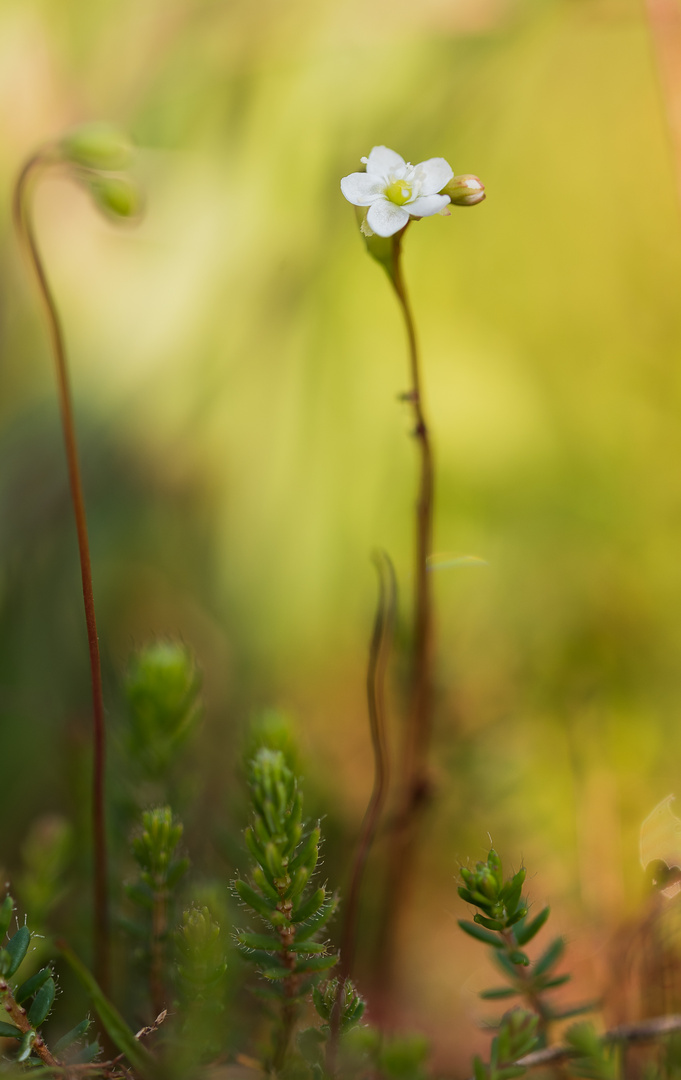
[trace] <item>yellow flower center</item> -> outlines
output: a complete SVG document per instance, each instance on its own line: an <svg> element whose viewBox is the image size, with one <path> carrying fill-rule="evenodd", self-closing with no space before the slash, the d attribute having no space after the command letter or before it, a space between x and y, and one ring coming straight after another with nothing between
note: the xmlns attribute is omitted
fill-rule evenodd
<svg viewBox="0 0 681 1080"><path fill-rule="evenodd" d="M412 189L410 184L404 180L396 180L391 183L385 188L384 193L387 199L396 205L400 206L408 202L412 195Z"/></svg>

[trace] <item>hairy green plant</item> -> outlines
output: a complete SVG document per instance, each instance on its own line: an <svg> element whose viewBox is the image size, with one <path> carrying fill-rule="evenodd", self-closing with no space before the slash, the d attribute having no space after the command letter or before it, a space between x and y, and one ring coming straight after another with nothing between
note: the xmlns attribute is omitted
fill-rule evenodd
<svg viewBox="0 0 681 1080"><path fill-rule="evenodd" d="M15 1064L26 1063L27 1067L41 1063L46 1067L59 1067L62 1063L86 1065L98 1055L100 1048L97 1041L74 1049L74 1045L85 1036L90 1025L90 1020L83 1020L56 1043L51 1052L40 1029L51 1013L57 990L57 986L51 966L45 966L26 979L15 979L22 969L31 947L32 934L26 924L20 926L12 935L8 936L14 913L14 901L8 893L0 906L0 940L5 942L0 948L0 1002L7 1018L0 1022L0 1037L14 1040L19 1045L10 1060Z"/></svg>
<svg viewBox="0 0 681 1080"><path fill-rule="evenodd" d="M196 1068L218 1056L221 1048L221 1038L224 1028L224 987L227 968L224 943L219 925L207 907L202 905L189 908L183 914L181 924L174 936L176 963L178 1030L178 1076L191 1076Z"/></svg>
<svg viewBox="0 0 681 1080"><path fill-rule="evenodd" d="M537 1014L517 1007L503 1015L498 1033L492 1040L489 1063L484 1063L478 1055L473 1062L475 1080L509 1080L524 1075L527 1069L516 1064L518 1059L529 1053L538 1043L537 1029L539 1018Z"/></svg>
<svg viewBox="0 0 681 1080"><path fill-rule="evenodd" d="M593 1025L588 1022L581 1022L571 1026L565 1033L564 1037L566 1045L574 1054L569 1064L569 1068L573 1075L590 1080L616 1080L620 1075L619 1050L615 1043L607 1043L599 1037Z"/></svg>
<svg viewBox="0 0 681 1080"><path fill-rule="evenodd" d="M337 963L338 955L328 953L326 942L318 941L318 936L336 910L337 896L328 894L326 886L313 884L321 837L320 824L311 825L302 819L302 801L297 780L280 752L264 748L258 751L248 770L253 812L252 824L245 831L246 844L253 861L248 881L237 877L233 888L243 904L265 924L267 933L238 930L237 940L241 950L268 982L268 995L280 1002L280 1020L271 1059L272 1068L279 1071L284 1064L301 1003L309 993L316 978Z"/></svg>
<svg viewBox="0 0 681 1080"><path fill-rule="evenodd" d="M556 969L564 953L565 943L562 937L555 937L537 959L531 962L524 948L541 930L549 918L551 908L545 907L533 918L529 918L529 904L522 894L526 873L523 867L504 880L502 861L492 847L486 860L477 863L475 869L461 868L460 874L464 884L457 889L461 898L478 909L473 922L459 919L459 925L464 932L491 948L493 960L506 979L507 985L482 991L480 995L484 1000L498 1000L516 996L522 997L538 1018L537 1037L539 1045L546 1045L549 1023L590 1011L598 1005L593 1002L565 1009L553 1007L546 993L565 984L570 978L569 974L556 974Z"/></svg>
<svg viewBox="0 0 681 1080"><path fill-rule="evenodd" d="M130 760L148 778L154 780L162 779L174 763L194 730L201 714L200 691L201 677L192 653L185 645L170 640L159 640L146 645L132 657L125 679L125 689L129 707L130 723L127 742Z"/></svg>
<svg viewBox="0 0 681 1080"><path fill-rule="evenodd" d="M132 851L139 868L139 880L125 887L128 898L145 911L146 917L143 932L147 941L145 959L148 966L150 998L155 1017L169 1004L166 982L166 971L168 963L168 947L172 925L170 906L174 891L189 867L189 861L185 856L177 857L176 850L183 833L183 825L174 819L170 807L161 807L145 812L142 817L142 831L132 839Z"/></svg>

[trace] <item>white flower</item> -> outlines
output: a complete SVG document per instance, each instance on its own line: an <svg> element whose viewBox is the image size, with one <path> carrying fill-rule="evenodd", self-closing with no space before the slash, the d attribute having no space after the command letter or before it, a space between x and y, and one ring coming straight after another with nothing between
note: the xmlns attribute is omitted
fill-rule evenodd
<svg viewBox="0 0 681 1080"><path fill-rule="evenodd" d="M453 177L453 171L444 158L432 158L415 166L405 162L401 156L384 146L377 146L372 149L368 157L360 159L366 164L366 172L353 173L341 179L341 190L346 199L355 206L368 207L367 223L372 231L382 237L390 237L406 225L411 217L427 217L442 211L450 201L450 197L439 192Z"/></svg>

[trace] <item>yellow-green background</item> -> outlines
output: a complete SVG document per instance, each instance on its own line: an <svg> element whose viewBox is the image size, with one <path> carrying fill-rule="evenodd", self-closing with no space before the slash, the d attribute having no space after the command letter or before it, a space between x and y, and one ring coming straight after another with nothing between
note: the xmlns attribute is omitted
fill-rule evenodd
<svg viewBox="0 0 681 1080"><path fill-rule="evenodd" d="M244 726L257 709L278 705L294 718L316 811L327 813L343 843L326 861L341 876L371 783L362 680L375 591L369 553L380 545L395 559L404 617L409 611L415 468L409 413L396 397L406 387L407 363L400 315L381 269L368 258L338 183L375 144L385 143L413 162L444 155L456 172L477 172L487 185L487 202L410 228L404 262L423 349L426 394L437 457L436 552L478 555L489 564L436 572L438 702L434 767L438 786L405 943L406 1023L433 1033L441 1064L463 1076L480 1006L474 991L492 980L483 953L455 927L465 911L454 890L457 865L485 854L488 831L508 863L528 863L532 898L555 906L554 929L567 935L578 984L566 997L599 993L608 971L608 935L635 911L644 890L637 846L640 822L664 796L679 789L681 766L681 242L673 166L642 0L403 0L178 2L3 0L0 9L0 553L0 689L3 861L11 870L22 832L37 813L72 806L72 755L87 746L89 692L76 559L44 325L9 222L10 185L22 161L41 141L82 120L111 119L133 134L147 211L139 227L114 229L63 176L45 180L36 198L36 223L68 337L91 520L94 572L110 710L116 713L117 681L132 648L155 634L179 635L194 648L203 669L207 711L198 751L202 821L230 829ZM227 879L233 868L209 851L204 860Z"/></svg>

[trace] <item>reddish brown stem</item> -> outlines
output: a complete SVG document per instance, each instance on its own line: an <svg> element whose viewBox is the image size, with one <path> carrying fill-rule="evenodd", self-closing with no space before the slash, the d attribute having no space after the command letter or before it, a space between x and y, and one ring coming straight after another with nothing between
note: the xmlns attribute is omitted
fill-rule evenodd
<svg viewBox="0 0 681 1080"><path fill-rule="evenodd" d="M25 1035L34 1030L27 1016L26 1009L18 1005L13 996L5 979L0 979L0 1000L3 1010L14 1025ZM46 1066L59 1067L59 1063L48 1049L41 1035L37 1034L33 1042L33 1051Z"/></svg>
<svg viewBox="0 0 681 1080"><path fill-rule="evenodd" d="M90 664L93 710L93 773L92 806L94 884L94 967L97 980L104 991L108 990L108 942L109 938L106 840L104 798L105 772L105 721L99 647L95 613L88 533L64 338L57 309L45 272L35 237L30 211L30 181L43 169L58 160L51 148L39 152L26 163L19 176L14 190L13 215L17 232L26 249L34 272L47 321L49 334L56 366L57 386L72 503L77 534Z"/></svg>
<svg viewBox="0 0 681 1080"><path fill-rule="evenodd" d="M167 900L168 894L163 883L158 883L154 896L152 914L151 947L150 992L154 1016L158 1016L167 1004L164 974L165 964L165 949L164 942L167 929Z"/></svg>
<svg viewBox="0 0 681 1080"><path fill-rule="evenodd" d="M411 403L414 419L414 431L419 457L419 476L416 516L411 694L399 770L400 786L397 809L389 840L382 921L378 933L374 984L375 998L374 1007L379 1019L385 1020L388 1012L388 998L395 988L396 943L400 922L406 906L409 884L413 875L419 819L430 794L428 755L432 729L432 604L428 562L432 546L434 483L433 455L423 401L415 327L402 272L401 248L404 232L393 238L393 258L389 274L403 314L408 340L411 386L404 399Z"/></svg>
<svg viewBox="0 0 681 1080"><path fill-rule="evenodd" d="M352 870L341 937L337 992L330 1020L330 1033L327 1045L327 1072L333 1077L342 1013L342 1005L345 986L352 973L355 949L360 892L364 870L376 832L388 789L389 765L385 732L384 683L395 613L396 587L394 570L389 556L382 552L375 555L374 560L379 577L379 595L370 648L367 676L367 698L374 763L374 779L372 791L365 815Z"/></svg>
<svg viewBox="0 0 681 1080"><path fill-rule="evenodd" d="M281 944L281 961L284 967L288 968L292 973L283 979L283 986L285 999L282 1005L279 1029L276 1036L271 1068L276 1073L281 1071L285 1063L298 1012L297 998L300 976L294 973L297 957L291 948L295 940L296 926L290 919L292 910L291 903L282 899L276 907L287 917L287 923L278 928Z"/></svg>

